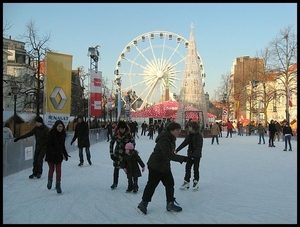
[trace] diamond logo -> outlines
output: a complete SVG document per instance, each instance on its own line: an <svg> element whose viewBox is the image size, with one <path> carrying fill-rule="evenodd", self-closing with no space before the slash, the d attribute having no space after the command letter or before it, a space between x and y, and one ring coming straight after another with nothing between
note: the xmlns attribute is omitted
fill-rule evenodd
<svg viewBox="0 0 300 227"><path fill-rule="evenodd" d="M58 110L61 110L65 104L67 100L67 98L62 88L60 87L55 87L51 94L50 95L50 100L54 108Z"/></svg>

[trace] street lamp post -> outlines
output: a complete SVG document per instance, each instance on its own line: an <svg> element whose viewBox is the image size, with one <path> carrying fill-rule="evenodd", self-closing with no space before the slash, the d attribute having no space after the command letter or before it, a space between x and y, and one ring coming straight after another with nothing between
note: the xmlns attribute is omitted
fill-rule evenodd
<svg viewBox="0 0 300 227"><path fill-rule="evenodd" d="M115 82L118 87L117 86L118 94L118 105L117 118L120 118L122 106L121 93L121 86L122 82L121 77L119 77L115 79Z"/></svg>
<svg viewBox="0 0 300 227"><path fill-rule="evenodd" d="M14 96L14 137L16 137L16 123L17 119L16 110L16 105L17 95L19 92L19 88L17 84L15 82L11 87L12 93Z"/></svg>
<svg viewBox="0 0 300 227"><path fill-rule="evenodd" d="M90 121L91 115L91 72L93 71L97 72L98 70L99 53L98 48L101 46L99 45L94 46L96 47L91 47L91 45L88 49L88 54L87 54L90 58L90 66L89 73L88 90L89 97L88 106L88 121L89 129L91 126L91 119Z"/></svg>

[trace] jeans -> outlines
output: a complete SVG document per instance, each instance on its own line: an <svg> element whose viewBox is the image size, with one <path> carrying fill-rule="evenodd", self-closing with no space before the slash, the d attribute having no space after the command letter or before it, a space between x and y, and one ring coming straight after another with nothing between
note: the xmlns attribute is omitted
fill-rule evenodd
<svg viewBox="0 0 300 227"><path fill-rule="evenodd" d="M291 135L286 135L285 138L285 151L287 148L287 142L289 145L289 149L292 150L291 143Z"/></svg>
<svg viewBox="0 0 300 227"><path fill-rule="evenodd" d="M262 139L263 143L264 144L265 144L264 133L259 133L259 143L260 145Z"/></svg>
<svg viewBox="0 0 300 227"><path fill-rule="evenodd" d="M231 138L232 136L232 131L234 130L231 129L229 129L228 128L227 133L226 139L229 135L229 133Z"/></svg>
<svg viewBox="0 0 300 227"><path fill-rule="evenodd" d="M80 163L84 163L83 154L83 148L79 148L79 155ZM87 160L90 161L91 157L90 151L89 147L85 147L86 155Z"/></svg>
<svg viewBox="0 0 300 227"><path fill-rule="evenodd" d="M218 136L216 135L212 135L212 140L211 144L215 143L214 142L215 137L216 139L217 144L219 144Z"/></svg>

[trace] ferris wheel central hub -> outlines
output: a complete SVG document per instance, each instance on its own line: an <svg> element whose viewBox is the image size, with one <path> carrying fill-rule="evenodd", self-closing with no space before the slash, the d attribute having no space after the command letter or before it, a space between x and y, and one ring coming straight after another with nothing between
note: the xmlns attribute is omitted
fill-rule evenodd
<svg viewBox="0 0 300 227"><path fill-rule="evenodd" d="M159 79L163 78L164 74L162 71L157 71L156 75L158 79Z"/></svg>

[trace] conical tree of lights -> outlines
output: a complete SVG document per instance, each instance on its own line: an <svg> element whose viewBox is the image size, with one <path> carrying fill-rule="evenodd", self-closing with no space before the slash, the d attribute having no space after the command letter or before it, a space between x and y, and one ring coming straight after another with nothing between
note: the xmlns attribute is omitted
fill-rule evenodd
<svg viewBox="0 0 300 227"><path fill-rule="evenodd" d="M204 91L204 67L200 57L197 53L196 43L195 42L193 28L195 27L191 23L191 29L189 42L187 51L187 55L185 59L184 73L183 76L181 89L179 97L179 102L178 109L176 117L176 121L184 127L187 120L186 115L187 107L194 107L203 113L196 114L197 118L192 120L197 120L200 124L201 129L205 128L206 124L208 124L207 109L206 101Z"/></svg>

